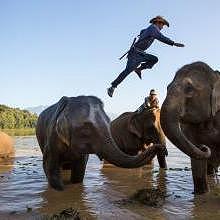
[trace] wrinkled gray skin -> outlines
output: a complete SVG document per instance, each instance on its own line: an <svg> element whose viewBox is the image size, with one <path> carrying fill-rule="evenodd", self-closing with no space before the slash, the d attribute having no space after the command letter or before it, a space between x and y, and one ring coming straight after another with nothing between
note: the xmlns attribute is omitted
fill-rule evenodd
<svg viewBox="0 0 220 220"><path fill-rule="evenodd" d="M138 156L129 156L119 150L111 136L110 129L110 121L103 109L103 104L98 98L91 96L80 96L76 97L64 97L57 103L44 110L40 115L37 123L36 134L43 156L43 167L49 183L55 190L63 190L63 184L60 172L62 168L71 169L71 183L78 183L83 181L86 166L89 154L97 154L101 160L103 158L117 166L128 168L132 168L139 167L145 164L155 156L157 152L161 150L161 145L155 145Z"/></svg>
<svg viewBox="0 0 220 220"><path fill-rule="evenodd" d="M111 122L111 132L114 139L116 143L124 153L131 155L137 155L141 151L145 150L145 146L151 144L149 143L160 144L166 146L165 136L160 125L160 109L152 110L148 108L143 108L142 111L128 112L122 114ZM166 168L167 166L165 157L165 153L166 152L162 151L157 154L158 161L161 168Z"/></svg>
<svg viewBox="0 0 220 220"><path fill-rule="evenodd" d="M182 151L188 155L191 159L192 171L194 183L194 189L195 193L200 194L208 191L207 174L213 174L218 168L220 161L220 73L211 69L208 65L202 62L197 62L184 66L179 70L178 70L173 80L169 85L167 89L167 95L161 109L161 125L165 134L170 140L175 145Z"/></svg>

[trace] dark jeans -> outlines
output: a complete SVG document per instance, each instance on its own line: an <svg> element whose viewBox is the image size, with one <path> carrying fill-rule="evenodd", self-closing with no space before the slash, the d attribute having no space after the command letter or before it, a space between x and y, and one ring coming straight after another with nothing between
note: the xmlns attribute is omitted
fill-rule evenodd
<svg viewBox="0 0 220 220"><path fill-rule="evenodd" d="M155 56L150 54L137 52L138 51L133 51L131 52L130 53L129 51L127 64L125 70L121 72L119 76L111 83L114 88L116 88L125 78L141 64L141 69L146 69L146 68L150 69L158 62L158 58Z"/></svg>

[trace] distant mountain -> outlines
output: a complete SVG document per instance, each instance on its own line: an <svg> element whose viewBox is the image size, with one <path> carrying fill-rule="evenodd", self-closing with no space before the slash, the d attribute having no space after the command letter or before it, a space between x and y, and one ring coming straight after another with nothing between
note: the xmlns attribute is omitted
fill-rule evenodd
<svg viewBox="0 0 220 220"><path fill-rule="evenodd" d="M49 106L45 106L41 105L40 106L30 107L26 108L26 110L31 111L29 112L36 113L38 115L45 109ZM108 111L107 115L111 118L109 119L114 120L117 116L118 118L118 114L113 113L109 113Z"/></svg>
<svg viewBox="0 0 220 220"><path fill-rule="evenodd" d="M26 110L27 110L38 115L45 109L49 106L45 106L41 105L39 106L31 107L27 107Z"/></svg>

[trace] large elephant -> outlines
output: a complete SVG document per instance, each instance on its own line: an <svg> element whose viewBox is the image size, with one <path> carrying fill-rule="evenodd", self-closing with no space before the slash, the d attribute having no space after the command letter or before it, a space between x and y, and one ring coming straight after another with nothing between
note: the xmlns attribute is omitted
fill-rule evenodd
<svg viewBox="0 0 220 220"><path fill-rule="evenodd" d="M197 62L184 66L179 70L178 70L172 82L168 85L166 98L162 105L161 112L161 125L165 134L170 140L170 141L191 158L192 172L194 184L194 192L198 194L203 193L208 191L207 174L213 174L217 169L220 162L220 73L212 69L206 64L202 62Z"/></svg>
<svg viewBox="0 0 220 220"><path fill-rule="evenodd" d="M59 102L49 107L40 114L37 124L36 131L37 138L43 155L43 167L49 183L55 190L63 190L63 183L61 179L60 168L67 168L71 169L71 183L78 183L83 181L86 166L89 154L97 154L100 159L105 159L114 165L126 168L131 168L140 167L150 160L164 147L160 145L154 145L141 154L136 156L131 156L124 153L119 149L112 138L110 130L110 121L103 109L103 103L97 98L93 96L80 96L76 97L62 97Z"/></svg>
<svg viewBox="0 0 220 220"><path fill-rule="evenodd" d="M122 114L117 118L111 122L111 132L114 139L116 143L124 153L131 155L137 155L139 152L144 150L146 146L152 143L157 144L161 144L166 146L165 136L161 128L160 123L160 109L141 108L141 111L130 112L126 112ZM165 168L167 167L166 163L165 154L163 150L157 154L158 161L161 168Z"/></svg>
<svg viewBox="0 0 220 220"><path fill-rule="evenodd" d="M14 145L13 141L11 137L5 133L0 131L0 159L3 159L14 156L15 152Z"/></svg>

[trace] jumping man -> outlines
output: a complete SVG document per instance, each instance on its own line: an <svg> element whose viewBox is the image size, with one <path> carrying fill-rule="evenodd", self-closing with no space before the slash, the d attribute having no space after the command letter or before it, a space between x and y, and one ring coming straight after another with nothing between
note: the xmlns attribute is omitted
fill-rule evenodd
<svg viewBox="0 0 220 220"><path fill-rule="evenodd" d="M127 64L125 70L121 72L119 76L110 84L112 85L107 91L109 96L112 97L115 89L132 71L135 71L141 80L141 71L145 69L150 69L158 62L158 58L154 55L145 53L145 50L147 50L153 42L155 38L156 39L164 43L172 46L183 47L184 47L184 44L178 43L176 43L170 39L164 36L160 31L163 29L164 25L167 25L169 28L169 24L167 20L160 16L158 16L150 20L151 25L148 28L141 30L138 41L133 43L133 44L128 52L127 58L128 58Z"/></svg>

